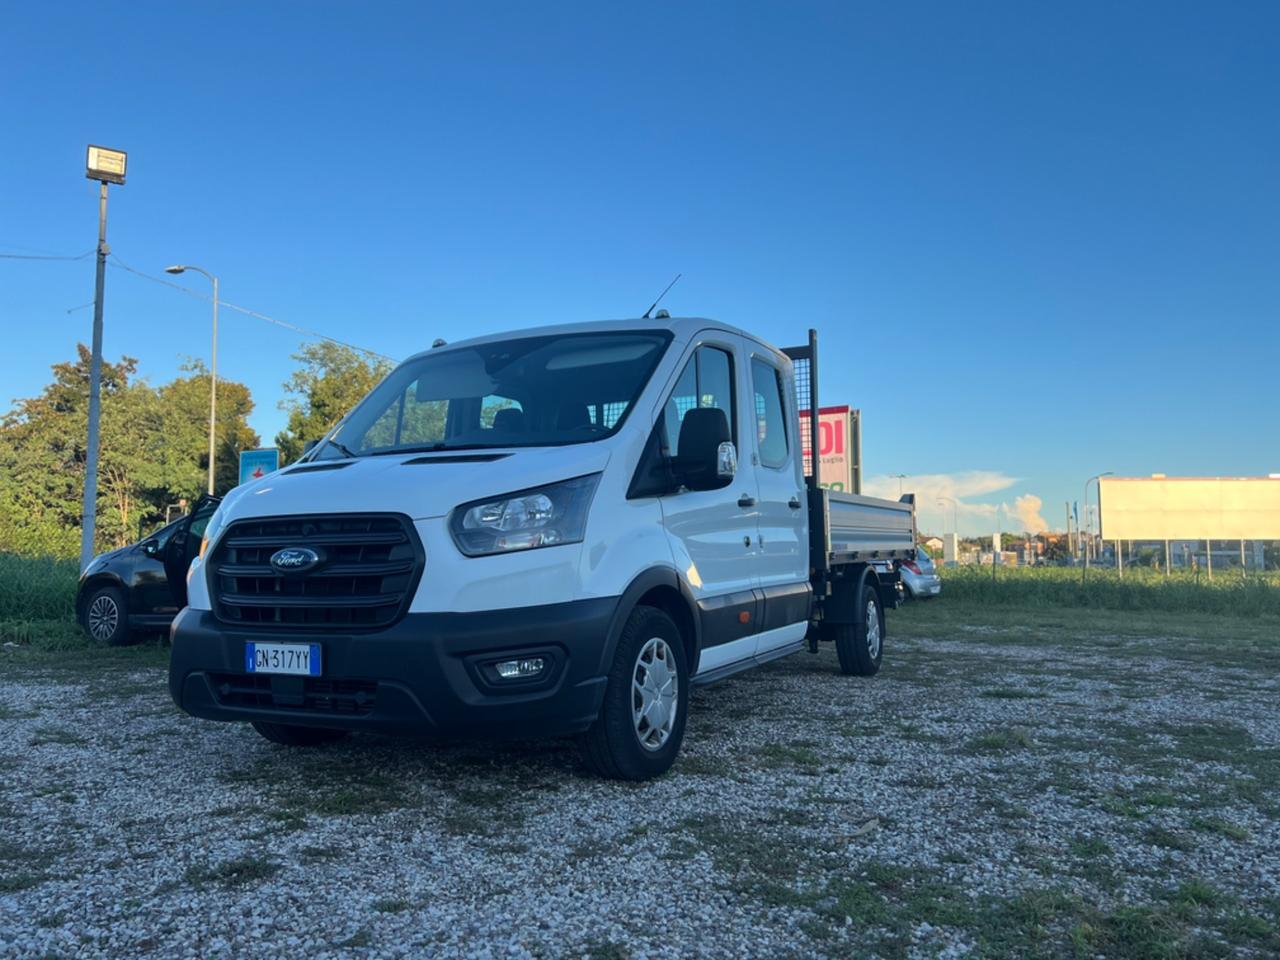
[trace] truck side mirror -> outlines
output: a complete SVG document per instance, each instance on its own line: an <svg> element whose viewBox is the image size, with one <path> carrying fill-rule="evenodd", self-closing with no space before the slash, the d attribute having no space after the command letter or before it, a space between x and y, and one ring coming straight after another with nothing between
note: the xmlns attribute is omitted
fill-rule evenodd
<svg viewBox="0 0 1280 960"><path fill-rule="evenodd" d="M695 408L686 413L680 426L677 453L671 464L677 477L689 490L708 490L720 488L728 484L736 473L737 463L736 449L731 441L728 420L724 411L717 408Z"/></svg>
<svg viewBox="0 0 1280 960"><path fill-rule="evenodd" d="M732 442L726 441L719 444L717 454L717 475L719 479L727 481L732 479L737 473L737 455L735 446Z"/></svg>

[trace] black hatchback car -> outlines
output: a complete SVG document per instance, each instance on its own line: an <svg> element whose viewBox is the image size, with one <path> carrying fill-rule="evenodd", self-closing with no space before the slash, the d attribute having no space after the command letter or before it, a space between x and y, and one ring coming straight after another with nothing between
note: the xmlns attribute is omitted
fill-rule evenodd
<svg viewBox="0 0 1280 960"><path fill-rule="evenodd" d="M127 644L135 632L145 630L166 630L174 617L186 604L186 573L199 548L205 528L220 502L218 498L205 496L198 500L192 512L158 530L137 543L96 556L81 575L76 600L77 616L86 633L94 640L113 645Z"/></svg>

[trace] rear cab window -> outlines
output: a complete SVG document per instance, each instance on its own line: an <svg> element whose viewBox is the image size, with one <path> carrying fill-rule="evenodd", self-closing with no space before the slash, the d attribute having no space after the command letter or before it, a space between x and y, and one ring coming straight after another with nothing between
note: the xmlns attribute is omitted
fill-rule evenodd
<svg viewBox="0 0 1280 960"><path fill-rule="evenodd" d="M772 365L754 356L751 361L751 376L758 451L761 464L766 467L777 469L785 467L789 461L789 440L786 423L783 379L780 371Z"/></svg>

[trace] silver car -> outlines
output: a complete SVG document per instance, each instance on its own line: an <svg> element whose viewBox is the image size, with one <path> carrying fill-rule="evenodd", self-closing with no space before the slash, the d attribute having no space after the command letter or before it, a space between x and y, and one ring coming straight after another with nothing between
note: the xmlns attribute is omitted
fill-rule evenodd
<svg viewBox="0 0 1280 960"><path fill-rule="evenodd" d="M928 599L938 596L941 591L941 581L933 561L923 548L918 548L916 561L903 561L900 572L906 594L909 599Z"/></svg>

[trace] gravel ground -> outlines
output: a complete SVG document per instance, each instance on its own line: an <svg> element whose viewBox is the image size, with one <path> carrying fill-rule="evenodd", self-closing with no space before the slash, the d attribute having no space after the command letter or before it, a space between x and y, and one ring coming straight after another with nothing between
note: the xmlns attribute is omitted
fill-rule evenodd
<svg viewBox="0 0 1280 960"><path fill-rule="evenodd" d="M833 652L800 654L697 693L683 756L674 773L652 784L622 785L588 778L569 743L444 745L361 736L311 752L272 746L246 727L196 721L175 712L160 670L5 669L0 689L0 957L738 957L1036 955L1276 955L1280 896L1279 715L1275 672L1185 655L1177 645L1117 639L930 628L926 619L892 642L882 675L869 681L839 676Z"/></svg>

